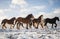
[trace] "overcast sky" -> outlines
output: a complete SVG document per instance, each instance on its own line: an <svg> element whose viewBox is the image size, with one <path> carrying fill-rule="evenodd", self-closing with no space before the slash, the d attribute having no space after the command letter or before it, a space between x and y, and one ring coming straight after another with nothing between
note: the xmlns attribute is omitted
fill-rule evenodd
<svg viewBox="0 0 60 39"><path fill-rule="evenodd" d="M42 13L44 16L44 17L48 18L47 17L51 18L52 16L52 18L56 16L60 17L60 0L0 0L0 21L6 18L9 19L13 17L20 17L18 16L23 17L25 17L29 14L31 13L35 16L33 17L37 17L41 15Z"/></svg>

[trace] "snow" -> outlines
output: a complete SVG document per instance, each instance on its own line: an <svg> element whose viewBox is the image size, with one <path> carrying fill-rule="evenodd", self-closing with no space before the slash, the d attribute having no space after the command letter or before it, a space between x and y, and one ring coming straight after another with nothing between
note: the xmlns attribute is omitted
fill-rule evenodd
<svg viewBox="0 0 60 39"><path fill-rule="evenodd" d="M33 26L30 30L30 28L28 29L20 27L22 28L19 30L16 29L16 27L13 29L8 29L10 28L3 30L3 28L2 30L0 25L0 29L0 39L60 39L60 25L59 27L60 23L57 28L53 28L52 30L51 25L47 27L50 27L46 29L47 28L41 29L40 27L37 29L36 30Z"/></svg>
<svg viewBox="0 0 60 39"><path fill-rule="evenodd" d="M1 36L0 39L59 39L60 38L60 34L59 33L55 34L39 34L36 32L8 32L10 33L4 32L4 35ZM2 34L3 34L3 33L2 32ZM0 35L1 35L1 34L0 33Z"/></svg>

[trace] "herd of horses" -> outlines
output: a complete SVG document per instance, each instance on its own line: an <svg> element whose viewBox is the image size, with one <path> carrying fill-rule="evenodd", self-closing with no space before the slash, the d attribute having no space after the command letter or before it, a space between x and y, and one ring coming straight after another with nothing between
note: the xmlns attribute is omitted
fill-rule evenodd
<svg viewBox="0 0 60 39"><path fill-rule="evenodd" d="M24 29L24 25L22 24L26 24L26 28L27 30L29 26L30 29L33 24L33 28L34 26L37 30L38 28L38 27L40 24L43 29L45 25L47 28L47 23L48 23L52 24L52 28L53 28L53 24L55 24L55 29L57 26L56 20L60 21L59 18L60 17L55 17L51 19L52 18L47 18L43 19L43 15L41 15L37 18L34 18L33 14L30 14L24 18L22 17L17 17L19 18L14 17L8 20L9 19L3 19L1 23L2 27L2 29L6 29L7 28L6 23L12 25L10 27L11 29L15 27L16 24L16 28L19 29L20 29L20 27L21 25Z"/></svg>

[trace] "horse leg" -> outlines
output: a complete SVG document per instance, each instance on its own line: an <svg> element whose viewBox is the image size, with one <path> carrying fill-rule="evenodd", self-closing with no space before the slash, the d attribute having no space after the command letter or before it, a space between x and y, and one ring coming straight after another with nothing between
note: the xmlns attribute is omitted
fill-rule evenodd
<svg viewBox="0 0 60 39"><path fill-rule="evenodd" d="M15 26L15 24L13 24L13 29Z"/></svg>
<svg viewBox="0 0 60 39"><path fill-rule="evenodd" d="M11 23L10 29L13 29L11 28L13 27Z"/></svg>
<svg viewBox="0 0 60 39"><path fill-rule="evenodd" d="M57 25L55 22L55 27L56 29Z"/></svg>
<svg viewBox="0 0 60 39"><path fill-rule="evenodd" d="M18 29L20 29L20 25L22 24L18 23Z"/></svg>
<svg viewBox="0 0 60 39"><path fill-rule="evenodd" d="M17 23L17 29L19 29L19 23Z"/></svg>
<svg viewBox="0 0 60 39"><path fill-rule="evenodd" d="M28 29L28 25L27 23L26 29Z"/></svg>
<svg viewBox="0 0 60 39"><path fill-rule="evenodd" d="M33 25L37 30L37 28L36 24L38 23L33 23Z"/></svg>
<svg viewBox="0 0 60 39"><path fill-rule="evenodd" d="M46 26L47 26L47 22L43 25Z"/></svg>
<svg viewBox="0 0 60 39"><path fill-rule="evenodd" d="M41 24L42 29L43 28L43 24Z"/></svg>
<svg viewBox="0 0 60 39"><path fill-rule="evenodd" d="M33 23L29 23L29 27L31 28L32 24Z"/></svg>
<svg viewBox="0 0 60 39"><path fill-rule="evenodd" d="M52 23L52 27L53 29L53 25Z"/></svg>
<svg viewBox="0 0 60 39"><path fill-rule="evenodd" d="M34 22L33 25L35 28Z"/></svg>
<svg viewBox="0 0 60 39"><path fill-rule="evenodd" d="M37 25L36 29L38 29L39 23L37 23Z"/></svg>
<svg viewBox="0 0 60 39"><path fill-rule="evenodd" d="M2 26L2 29L4 29L4 26Z"/></svg>
<svg viewBox="0 0 60 39"><path fill-rule="evenodd" d="M44 25L44 24L42 21L41 24L40 22L42 29Z"/></svg>
<svg viewBox="0 0 60 39"><path fill-rule="evenodd" d="M2 29L7 28L5 25L5 22L2 27Z"/></svg>
<svg viewBox="0 0 60 39"><path fill-rule="evenodd" d="M22 26L24 29L23 23L20 23Z"/></svg>
<svg viewBox="0 0 60 39"><path fill-rule="evenodd" d="M43 25L47 27L45 28L48 28L47 23L46 23Z"/></svg>

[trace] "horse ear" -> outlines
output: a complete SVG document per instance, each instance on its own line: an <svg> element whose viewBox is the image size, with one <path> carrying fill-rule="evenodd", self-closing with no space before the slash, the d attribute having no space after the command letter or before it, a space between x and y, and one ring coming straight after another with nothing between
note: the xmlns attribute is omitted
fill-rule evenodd
<svg viewBox="0 0 60 39"><path fill-rule="evenodd" d="M15 17L14 16L14 18L15 18Z"/></svg>
<svg viewBox="0 0 60 39"><path fill-rule="evenodd" d="M16 19L16 17L12 17L15 19Z"/></svg>

